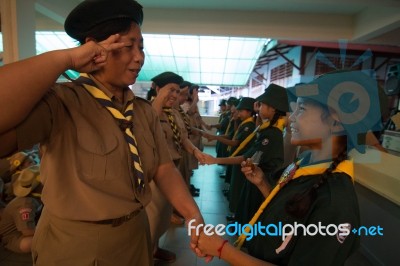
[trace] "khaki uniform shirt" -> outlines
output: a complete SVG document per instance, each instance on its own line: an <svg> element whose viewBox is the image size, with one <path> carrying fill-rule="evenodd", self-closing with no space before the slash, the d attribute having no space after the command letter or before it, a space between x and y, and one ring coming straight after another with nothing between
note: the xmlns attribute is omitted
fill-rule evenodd
<svg viewBox="0 0 400 266"><path fill-rule="evenodd" d="M178 150L174 141L174 135L169 121L167 115L163 112L160 117L161 126L167 143L168 150L171 156L174 161L178 160L182 158L182 155ZM181 141L181 143L183 138L182 137L186 134L187 136L187 131L185 128L184 122L183 121L180 117L179 111L175 110L177 109L172 108L172 112L174 117L175 124L177 125L179 132L180 130ZM183 150L183 144L182 146L182 152Z"/></svg>
<svg viewBox="0 0 400 266"><path fill-rule="evenodd" d="M43 153L41 168L41 176L44 187L42 194L42 200L48 211L63 219L94 221L120 217L140 208L148 203L151 197L151 189L146 189L144 194L138 195L133 188L132 182L133 176L132 164L128 145L116 121L106 108L102 107L95 98L88 93L81 85L72 83L56 84L38 104L25 121L17 127L18 149L24 149L40 142ZM109 96L120 110L124 108L129 100L133 100L133 133L137 139L139 153L144 171L146 187L148 183L154 176L159 165L170 162L171 158L167 150L162 148L166 146L165 139L162 133L158 117L154 110L148 102L133 95L132 91L127 88L124 93L125 102L123 106L116 104L112 94L102 84L97 84L102 91Z"/></svg>

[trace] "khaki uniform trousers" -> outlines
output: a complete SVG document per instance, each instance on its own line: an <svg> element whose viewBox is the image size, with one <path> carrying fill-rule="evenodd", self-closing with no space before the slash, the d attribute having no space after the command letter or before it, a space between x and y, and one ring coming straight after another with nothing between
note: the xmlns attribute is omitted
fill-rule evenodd
<svg viewBox="0 0 400 266"><path fill-rule="evenodd" d="M42 266L70 266L74 265L79 266L112 266L153 265L151 248L149 226L146 212L142 210L136 216L120 225L115 227L109 224L96 224L85 222L61 219L51 214L44 208L42 214L35 232L32 248L33 265Z"/></svg>
<svg viewBox="0 0 400 266"><path fill-rule="evenodd" d="M152 192L152 198L150 202L145 209L147 213L149 221L150 226L151 240L153 249L158 246L158 242L160 237L167 231L170 225L170 221L173 209L171 205L161 192L156 185L154 181L152 181L148 184Z"/></svg>

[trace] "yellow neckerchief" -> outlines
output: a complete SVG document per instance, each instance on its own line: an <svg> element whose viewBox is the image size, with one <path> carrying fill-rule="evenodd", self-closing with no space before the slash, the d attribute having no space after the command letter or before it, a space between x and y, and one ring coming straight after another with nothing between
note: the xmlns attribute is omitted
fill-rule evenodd
<svg viewBox="0 0 400 266"><path fill-rule="evenodd" d="M229 122L228 127L227 126L226 130L224 134L225 136L229 134L228 133L232 124L234 123L234 118L231 118Z"/></svg>
<svg viewBox="0 0 400 266"><path fill-rule="evenodd" d="M270 121L265 121L267 122L264 122L260 125L242 142L230 157L234 157L253 139L257 132L266 128L270 125ZM278 128L281 132L282 132L285 125L285 119L281 118L279 118L275 124L274 127Z"/></svg>
<svg viewBox="0 0 400 266"><path fill-rule="evenodd" d="M222 111L219 117L218 123L221 123L222 120L225 115L226 115L227 111L223 111L223 113Z"/></svg>
<svg viewBox="0 0 400 266"><path fill-rule="evenodd" d="M329 166L330 166L331 162L326 162L313 165L310 165L298 168L300 164L301 160L288 166L282 174L276 186L272 190L261 205L253 217L248 224L251 226L246 226L245 230L235 242L234 244L239 250L244 242L247 236L250 229L256 222L265 209L271 201L278 193L282 187L291 181L305 175L315 175L324 173ZM345 173L350 176L354 183L354 168L352 160L344 160L338 164L336 168L332 171L333 173L340 172Z"/></svg>
<svg viewBox="0 0 400 266"><path fill-rule="evenodd" d="M99 104L105 108L113 117L117 122L121 130L124 134L125 139L129 149L134 172L137 180L132 180L132 184L138 185L139 189L143 189L145 185L145 180L144 173L141 160L139 154L137 141L135 135L133 131L133 100L128 104L123 112L117 109L113 103L110 97L106 95L103 91L99 89L97 85L87 73L81 73L78 79L75 80L75 82L81 84L89 93L92 96L97 100Z"/></svg>
<svg viewBox="0 0 400 266"><path fill-rule="evenodd" d="M249 122L253 122L254 124L254 118L251 116L246 119L242 121L236 130L232 139L233 140L235 140L237 135L238 134L240 130L243 125ZM228 146L227 150L230 151L232 148L232 146Z"/></svg>

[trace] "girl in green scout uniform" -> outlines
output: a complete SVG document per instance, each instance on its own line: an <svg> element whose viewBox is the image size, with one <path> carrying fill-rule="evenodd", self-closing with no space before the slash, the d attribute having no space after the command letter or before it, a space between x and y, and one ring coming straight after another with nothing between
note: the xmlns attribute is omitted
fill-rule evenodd
<svg viewBox="0 0 400 266"><path fill-rule="evenodd" d="M349 150L354 148L363 153L364 148L361 136L377 124L380 118L377 101L376 82L369 76L359 71L326 74L305 85L292 88L291 92L298 97L296 107L289 118L292 135L292 143L306 146L310 149L301 155L299 160L288 166L274 185L269 184L261 168L249 166L250 160L242 163L242 170L250 181L258 186L265 198L257 213L250 221L249 225L268 226L270 230L263 229L263 234L254 234L247 244L248 254L244 253L215 235L209 237L202 234L199 241L199 253L217 256L234 265L343 265L347 258L359 247L359 236L353 232L360 226L358 202L354 187L353 163L347 156ZM236 243L238 248L247 239L244 233ZM295 229L296 222L298 231L287 229L283 234L279 232L283 227ZM250 231L246 230L248 236Z"/></svg>
<svg viewBox="0 0 400 266"><path fill-rule="evenodd" d="M235 131L234 119L235 119L233 115L236 109L235 108L239 101L238 99L234 97L230 97L226 102L226 111L224 115L221 119L220 123L216 125L211 126L218 129L217 134L218 138L215 138L217 141L216 147L217 151L217 157L226 157L228 154L227 147L228 145L223 142L223 139L231 139Z"/></svg>
<svg viewBox="0 0 400 266"><path fill-rule="evenodd" d="M224 134L229 123L230 111L230 107L231 106L227 105L227 101L228 100L222 99L219 104L220 108L220 115L219 117L218 124L214 124L210 125L210 129L215 128L217 129L217 135L222 135ZM216 153L217 157L221 157L221 150L219 147L221 143L218 140L216 143Z"/></svg>
<svg viewBox="0 0 400 266"><path fill-rule="evenodd" d="M240 98L239 103L236 107L237 112L241 122L234 135L231 140L218 136L206 135L206 138L213 139L217 139L230 147L229 151L231 155L242 142L253 132L256 127L254 121L254 112L253 110L255 99L248 97ZM229 208L231 212L235 212L237 207L239 196L243 186L245 178L240 170L240 165L235 163L232 167L232 172L230 181L229 194ZM220 158L216 158L209 156L208 157L210 160L215 159L214 163L229 164L222 161L226 157ZM247 148L251 146L253 140L240 151L239 155L245 152Z"/></svg>
<svg viewBox="0 0 400 266"><path fill-rule="evenodd" d="M283 130L286 124L286 112L289 111L288 100L286 89L275 84L270 84L262 95L256 98L259 105L259 116L263 122L259 126L256 134L255 141L247 151L242 154L244 158L249 158L257 153L258 167L262 169L268 179L278 168L282 167L284 157ZM238 203L235 212L235 220L243 224L247 223L256 211L264 199L264 197L255 185L245 179L241 190L240 194L236 195Z"/></svg>
<svg viewBox="0 0 400 266"><path fill-rule="evenodd" d="M258 162L260 167L267 172L271 173L277 169L283 163L283 141L282 132L285 122L285 113L288 109L288 102L285 88L272 84L265 90L267 91L256 99L259 103L259 115L264 122L256 128L249 137L242 142L234 153L230 157L220 158L215 158L211 156L207 156L206 163L211 164L219 163L226 164L235 164L238 168L242 161L253 156L257 152L262 152L262 155ZM232 210L235 214L235 219L245 220L244 216L248 216L248 209L256 210L262 200L262 195L253 185L245 181L244 175L241 175L242 181L241 189L231 193L231 199L234 209Z"/></svg>

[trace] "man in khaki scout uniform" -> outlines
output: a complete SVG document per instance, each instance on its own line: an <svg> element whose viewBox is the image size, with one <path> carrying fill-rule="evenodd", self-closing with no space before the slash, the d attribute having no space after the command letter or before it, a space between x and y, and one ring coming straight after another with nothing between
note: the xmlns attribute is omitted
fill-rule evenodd
<svg viewBox="0 0 400 266"><path fill-rule="evenodd" d="M152 179L171 203L187 220L195 219L196 224L203 223L202 217L181 176L171 160L157 114L148 102L134 96L128 86L134 83L144 62L143 41L140 26L143 19L142 7L134 0L87 0L79 4L68 16L65 23L66 32L83 45L77 48L54 51L0 68L0 112L9 115L0 117L0 156L6 156L40 142L42 152L41 177L44 186L42 196L44 207L34 236L32 249L34 265L153 265L148 218L143 210L152 197L148 184ZM65 69L74 69L82 73L76 81L62 84L53 83ZM190 246L194 251L197 244L198 236L192 233Z"/></svg>

